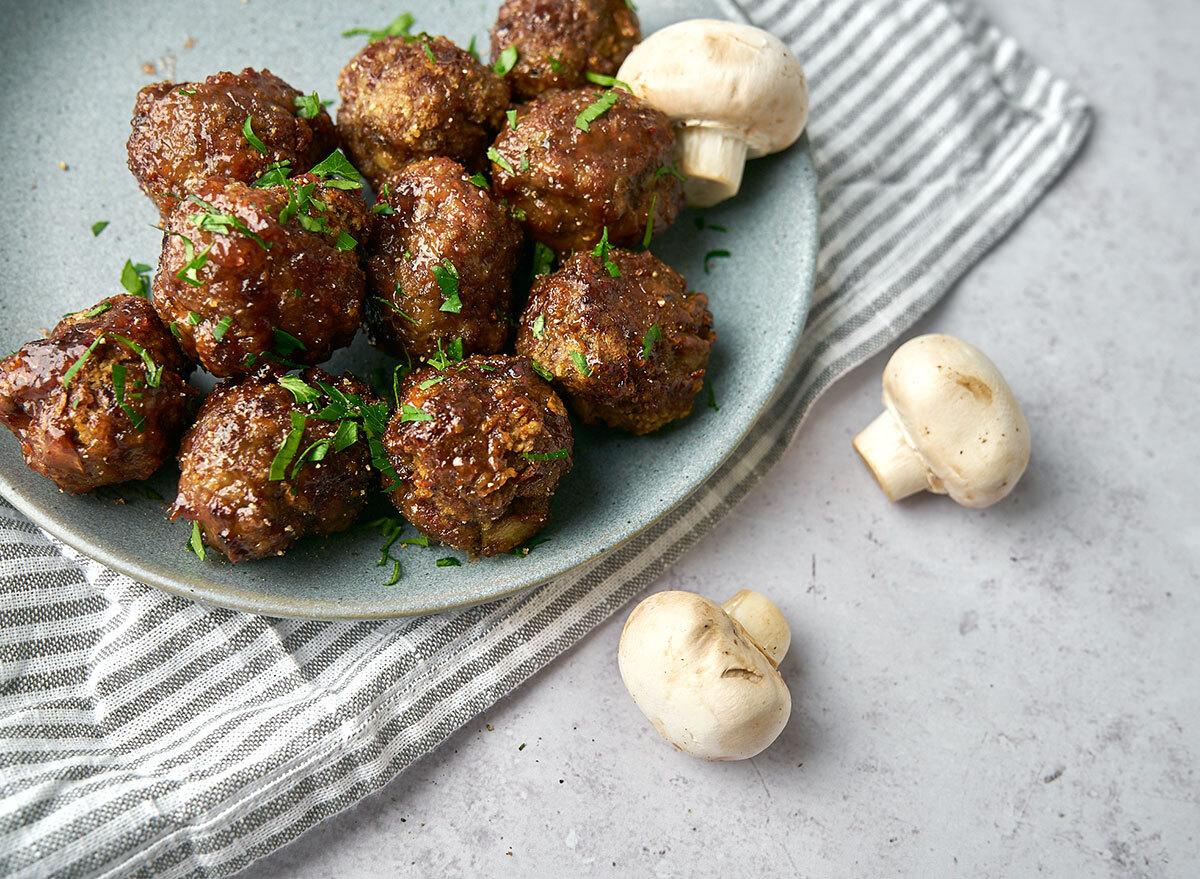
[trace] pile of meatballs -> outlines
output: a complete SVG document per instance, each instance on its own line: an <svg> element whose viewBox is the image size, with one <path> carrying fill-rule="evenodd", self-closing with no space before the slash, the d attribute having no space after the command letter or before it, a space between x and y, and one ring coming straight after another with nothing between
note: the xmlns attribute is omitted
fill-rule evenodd
<svg viewBox="0 0 1200 879"><path fill-rule="evenodd" d="M71 493L148 477L174 456L181 472L170 517L191 520L202 541L234 561L282 554L296 539L346 530L380 489L427 536L469 553L489 555L519 548L546 523L554 490L572 465L571 410L580 420L644 435L688 414L702 385L714 335L706 298L644 247L673 223L685 200L672 164L675 136L668 118L612 81L621 62L640 39L638 19L625 0L507 0L491 33L492 68L444 37L412 33L400 22L372 38L341 72L336 126L316 94L305 95L266 70L218 73L201 82L153 84L137 94L128 146L129 167L160 213L162 248L150 298L118 294L62 319L47 338L28 343L0 363L0 421L18 437L27 464ZM351 374L332 376L317 366L351 341L361 324L373 346L396 359L394 388L379 392ZM187 382L196 365L223 380L206 396Z"/></svg>

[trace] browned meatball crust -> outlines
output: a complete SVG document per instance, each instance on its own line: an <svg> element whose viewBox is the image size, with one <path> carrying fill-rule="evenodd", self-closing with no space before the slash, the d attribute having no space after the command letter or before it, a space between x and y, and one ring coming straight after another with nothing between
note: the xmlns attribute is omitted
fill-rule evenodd
<svg viewBox="0 0 1200 879"><path fill-rule="evenodd" d="M571 468L572 433L566 409L549 384L535 374L527 360L511 356L475 357L440 372L428 366L411 374L401 387L401 408L394 414L384 438L385 448L401 484L390 496L399 510L423 532L458 549L489 555L504 552L528 540L548 519L550 501L560 478Z"/></svg>
<svg viewBox="0 0 1200 879"><path fill-rule="evenodd" d="M586 72L612 76L641 37L637 14L625 0L508 0L501 7L491 34L491 56L494 63L507 47L516 47L519 53L517 63L507 75L516 98L531 99L550 88L567 89L587 86Z"/></svg>
<svg viewBox="0 0 1200 879"><path fill-rule="evenodd" d="M160 82L143 88L137 96L128 145L128 165L144 191L154 200L163 215L208 177L223 177L248 183L256 180L271 163L289 161L295 173L306 171L336 147L336 131L324 107L312 118L299 117L295 102L302 94L268 71L247 68L239 74L220 72L201 82L181 83ZM248 140L243 129L247 117L252 120L252 130L267 150L261 153Z"/></svg>
<svg viewBox="0 0 1200 879"><path fill-rule="evenodd" d="M349 344L360 322L365 280L355 243L366 237L370 213L359 193L325 186L312 175L304 175L285 185L257 188L217 177L204 182L194 195L181 202L166 216L163 249L154 283L155 307L179 338L184 351L218 377L250 373L262 358L280 355L308 365L327 359L333 350ZM311 184L311 202L302 212L313 231L302 226L299 214L280 223L280 214ZM202 260L190 273L186 267Z"/></svg>
<svg viewBox="0 0 1200 879"><path fill-rule="evenodd" d="M525 215L527 231L563 255L597 245L607 226L609 243L629 247L641 243L653 209L653 235L665 232L685 204L680 179L664 170L670 165L676 137L666 115L619 88L604 93L591 88L568 91L549 91L518 110L516 128L506 126L494 143L503 165L493 156L492 174L495 193ZM576 125L577 116L603 96L616 103L582 130Z"/></svg>
<svg viewBox="0 0 1200 879"><path fill-rule="evenodd" d="M304 457L305 450L335 437L340 423L315 417L330 400L325 398L301 404L280 382L280 375L265 369L258 374L224 382L207 396L194 424L185 434L179 453L180 476L178 495L170 513L173 520L180 517L198 522L205 542L235 561L281 554L301 537L326 535L347 529L366 505L370 491L378 486L378 475L373 471L366 435L360 431L356 441L339 451L330 446L320 461ZM321 381L372 406L380 402L366 386L348 374L336 379L316 368L308 370L302 379L311 387ZM278 478L272 479L272 466L294 427L302 432ZM292 416L304 417L298 428Z"/></svg>
<svg viewBox="0 0 1200 879"><path fill-rule="evenodd" d="M338 113L338 128L351 159L375 186L413 160L446 155L475 171L485 166L485 149L503 122L511 94L507 82L448 39L440 36L432 38L390 37L367 44L340 73L338 85L342 103Z"/></svg>
<svg viewBox="0 0 1200 879"><path fill-rule="evenodd" d="M54 480L64 490L80 493L108 484L147 478L174 454L188 419L189 392L183 374L188 367L178 347L146 299L122 294L104 300L92 308L64 317L48 338L28 343L0 363L0 421L17 435L28 467Z"/></svg>
<svg viewBox="0 0 1200 879"><path fill-rule="evenodd" d="M464 354L501 352L508 340L514 276L524 236L519 224L491 198L487 190L471 182L461 165L445 157L414 162L389 181L385 201L395 212L377 216L369 245L366 324L372 343L392 356L421 358L434 354L439 340L445 346L462 337Z"/></svg>
<svg viewBox="0 0 1200 879"><path fill-rule="evenodd" d="M537 278L519 323L515 349L549 372L577 413L588 423L601 423L645 435L688 414L701 385L715 336L705 294L686 292L685 278L648 252L613 250L607 255L621 275L615 278L601 260L590 253L578 253L557 272Z"/></svg>

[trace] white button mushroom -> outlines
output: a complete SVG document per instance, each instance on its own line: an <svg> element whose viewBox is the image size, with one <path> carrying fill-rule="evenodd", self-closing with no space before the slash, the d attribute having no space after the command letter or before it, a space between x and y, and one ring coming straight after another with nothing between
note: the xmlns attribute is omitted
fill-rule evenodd
<svg viewBox="0 0 1200 879"><path fill-rule="evenodd" d="M622 679L638 707L667 741L689 755L711 760L733 760L753 757L771 744L785 727L791 712L790 693L776 667L788 648L790 633L781 612L763 596L746 590L727 602L728 611L701 595L683 591L665 591L649 596L634 609L625 623L617 655Z"/></svg>
<svg viewBox="0 0 1200 879"><path fill-rule="evenodd" d="M666 113L677 127L681 170L687 177L684 187L689 206L707 207L734 196L739 189L745 161L782 150L796 141L805 128L809 104L808 88L801 65L789 48L775 36L753 26L711 19L694 19L675 23L649 36L629 54L619 70L618 79L629 85L633 93Z"/></svg>
<svg viewBox="0 0 1200 879"><path fill-rule="evenodd" d="M897 349L885 367L882 380L884 412L855 438L854 444L890 500L896 501L923 490L950 495L957 503L976 508L989 506L1008 494L1023 474L1030 456L1030 433L1023 413L999 370L983 353L966 342L947 335L933 334L914 338Z"/></svg>

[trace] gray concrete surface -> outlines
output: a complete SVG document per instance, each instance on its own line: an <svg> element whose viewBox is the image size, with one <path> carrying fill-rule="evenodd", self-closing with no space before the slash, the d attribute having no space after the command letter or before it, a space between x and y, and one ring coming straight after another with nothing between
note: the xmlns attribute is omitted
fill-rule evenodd
<svg viewBox="0 0 1200 879"><path fill-rule="evenodd" d="M1200 103L1200 5L1192 0L1108 3L1012 0L989 5L996 20L1093 98L1099 120L1082 157L1036 211L917 328L950 332L978 343L1002 367L1023 403L1034 434L1034 462L1012 499L988 511L971 512L929 495L890 507L851 450L850 439L878 410L879 357L823 398L786 459L730 517L653 588L685 588L720 597L749 585L774 595L794 625L794 649L783 665L796 701L792 720L777 745L753 761L713 765L691 760L663 744L628 699L616 674L615 655L622 614L385 789L246 871L257 879L409 876L661 876L1180 877L1200 877L1200 635L1200 483L1195 460L1200 449Z"/></svg>

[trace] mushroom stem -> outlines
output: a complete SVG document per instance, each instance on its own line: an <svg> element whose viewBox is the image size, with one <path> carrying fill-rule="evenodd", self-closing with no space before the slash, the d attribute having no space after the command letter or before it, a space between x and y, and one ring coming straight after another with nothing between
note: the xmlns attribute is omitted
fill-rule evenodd
<svg viewBox="0 0 1200 879"><path fill-rule="evenodd" d="M791 635L786 619L776 605L765 596L755 590L743 589L720 605L728 615L739 623L753 642L761 649L773 666L777 667L786 654L790 645Z"/></svg>
<svg viewBox="0 0 1200 879"><path fill-rule="evenodd" d="M891 412L885 410L854 438L853 445L870 469L888 498L894 502L919 492L932 489L927 468L922 459L909 443L904 433Z"/></svg>
<svg viewBox="0 0 1200 879"><path fill-rule="evenodd" d="M740 186L747 154L747 144L742 132L726 127L700 124L686 125L678 133L678 147L682 172L686 177L684 191L688 205L694 207L709 207L736 195Z"/></svg>

